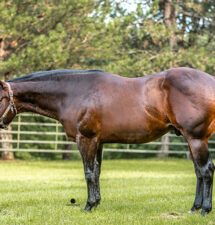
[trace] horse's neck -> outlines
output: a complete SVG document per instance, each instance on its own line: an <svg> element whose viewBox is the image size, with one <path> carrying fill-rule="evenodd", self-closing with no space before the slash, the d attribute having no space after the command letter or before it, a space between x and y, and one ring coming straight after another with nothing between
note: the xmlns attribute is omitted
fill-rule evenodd
<svg viewBox="0 0 215 225"><path fill-rule="evenodd" d="M58 98L61 98L60 94L58 95L55 85L47 82L22 82L18 83L11 83L11 86L13 90L14 94L14 100L18 113L25 112L32 112L56 119L60 119L58 117L59 108L59 103Z"/></svg>

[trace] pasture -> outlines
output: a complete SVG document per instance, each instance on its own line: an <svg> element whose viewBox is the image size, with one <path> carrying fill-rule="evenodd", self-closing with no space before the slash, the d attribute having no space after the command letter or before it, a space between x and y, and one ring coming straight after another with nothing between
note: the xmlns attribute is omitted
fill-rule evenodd
<svg viewBox="0 0 215 225"><path fill-rule="evenodd" d="M106 224L110 225L129 224L200 224L215 224L215 209L208 215L204 217L200 216L200 211L192 215L186 213L190 209L194 200L196 178L191 160L173 159L149 159L145 160L104 160L102 165L101 182L102 203L90 213L83 211L86 201L87 195L87 191L82 164L81 160L77 161L30 161L0 162L0 224L5 225L19 224L26 225L36 224L41 225L82 224ZM71 197L76 199L76 205L71 206L70 201Z"/></svg>

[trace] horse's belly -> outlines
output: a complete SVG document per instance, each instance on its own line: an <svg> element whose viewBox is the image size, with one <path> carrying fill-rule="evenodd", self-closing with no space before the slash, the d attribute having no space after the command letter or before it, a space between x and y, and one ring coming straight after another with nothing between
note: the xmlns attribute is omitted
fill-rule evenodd
<svg viewBox="0 0 215 225"><path fill-rule="evenodd" d="M106 127L102 127L101 134L101 141L104 143L114 143L112 142L119 143L144 143L149 142L156 139L160 137L169 131L169 129L168 125L162 122L158 123L151 121L142 121L138 123L135 120L131 125L130 123L114 124L112 120L111 126Z"/></svg>

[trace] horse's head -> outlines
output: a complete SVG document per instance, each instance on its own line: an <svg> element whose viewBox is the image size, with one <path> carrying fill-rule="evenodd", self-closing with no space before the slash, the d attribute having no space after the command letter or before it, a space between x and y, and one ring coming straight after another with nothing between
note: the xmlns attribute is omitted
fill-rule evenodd
<svg viewBox="0 0 215 225"><path fill-rule="evenodd" d="M0 128L7 129L8 124L12 121L16 114L17 113L15 105L13 99L13 92L9 83L1 81L0 82Z"/></svg>

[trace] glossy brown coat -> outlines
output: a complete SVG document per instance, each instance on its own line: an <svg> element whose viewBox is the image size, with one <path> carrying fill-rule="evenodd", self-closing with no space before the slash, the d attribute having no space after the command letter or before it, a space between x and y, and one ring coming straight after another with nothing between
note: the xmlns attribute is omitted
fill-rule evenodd
<svg viewBox="0 0 215 225"><path fill-rule="evenodd" d="M77 142L83 160L88 190L88 198L85 210L89 210L100 203L99 179L102 156L102 144L114 142L121 143L145 143L153 140L173 129L187 139L194 164L197 177L196 197L191 212L201 208L203 216L212 209L212 191L214 166L210 157L207 145L208 140L215 130L215 79L210 75L200 71L188 68L174 68L164 72L140 78L127 78L100 71L83 71L61 70L40 72L8 81L14 93L14 100L18 113L29 111L50 117L60 121L70 139ZM6 110L9 101L7 85L2 81L0 116ZM11 111L3 123L10 123L16 114Z"/></svg>

